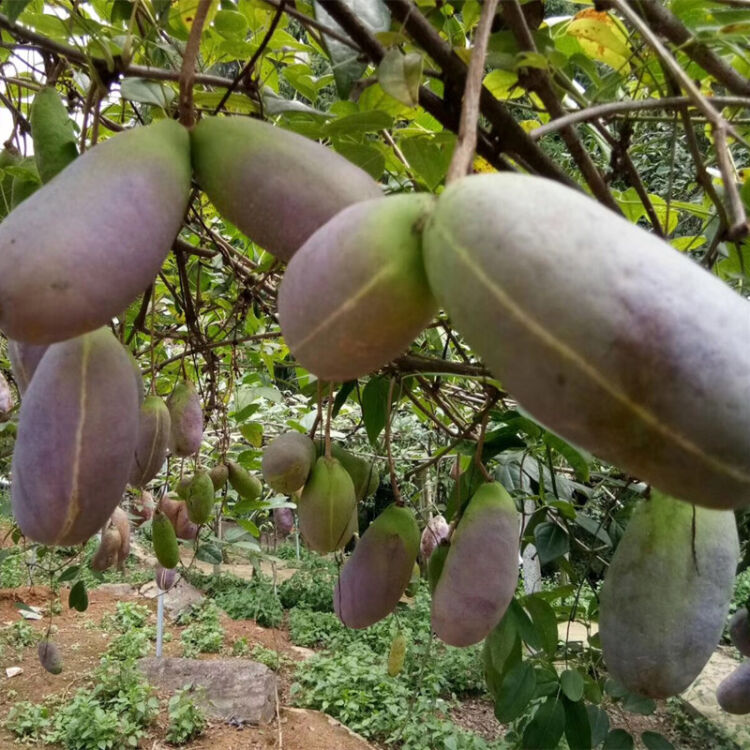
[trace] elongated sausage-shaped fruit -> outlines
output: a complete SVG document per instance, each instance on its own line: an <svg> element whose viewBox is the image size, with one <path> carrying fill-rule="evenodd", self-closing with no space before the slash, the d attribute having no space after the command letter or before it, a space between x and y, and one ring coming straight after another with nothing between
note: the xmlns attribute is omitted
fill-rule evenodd
<svg viewBox="0 0 750 750"><path fill-rule="evenodd" d="M159 270L182 223L190 188L189 138L186 130L174 121L165 120L146 127L141 127L115 136L89 150L12 211L0 225L0 328L11 338L40 344L61 341L100 327L123 310L148 286Z"/></svg>
<svg viewBox="0 0 750 750"><path fill-rule="evenodd" d="M243 499L252 500L256 500L262 493L262 485L259 479L249 473L246 469L236 462L231 461L227 463L229 481L231 485L235 490Z"/></svg>
<svg viewBox="0 0 750 750"><path fill-rule="evenodd" d="M191 522L199 525L207 522L211 516L215 498L213 484L207 471L198 471L194 476L188 488L187 495L185 500L187 508L188 517Z"/></svg>
<svg viewBox="0 0 750 750"><path fill-rule="evenodd" d="M308 436L293 431L285 433L275 438L265 449L263 453L261 466L264 479L271 488L278 492L289 495L303 487L311 472L316 460L316 451L314 443Z"/></svg>
<svg viewBox="0 0 750 750"><path fill-rule="evenodd" d="M131 513L136 517L134 521L135 525L138 526L152 518L155 507L155 503L153 495L148 490L142 490L137 497L134 498L131 503Z"/></svg>
<svg viewBox="0 0 750 750"><path fill-rule="evenodd" d="M611 675L632 692L655 698L664 698L678 694L689 686L701 671L718 644L730 601L739 551L735 518L732 512L699 508L653 491L650 500L642 502L635 510L613 557L600 592L600 634L606 666Z"/></svg>
<svg viewBox="0 0 750 750"><path fill-rule="evenodd" d="M357 501L360 502L374 493L378 488L380 477L376 464L353 454L336 443L331 443L331 453L333 457L338 459L350 475L354 484ZM325 444L323 439L314 441L318 457L325 453Z"/></svg>
<svg viewBox="0 0 750 750"><path fill-rule="evenodd" d="M116 561L118 570L122 571L130 553L130 521L128 515L125 510L118 506L114 511L109 522L112 527L117 529L120 536L120 544L117 553Z"/></svg>
<svg viewBox="0 0 750 750"><path fill-rule="evenodd" d="M450 527L445 518L441 515L436 515L430 519L422 533L420 544L420 554L423 561L428 561L436 547L442 542L448 540L450 533Z"/></svg>
<svg viewBox="0 0 750 750"><path fill-rule="evenodd" d="M738 345L750 334L750 304L717 279L659 239L619 217L579 192L542 178L506 173L467 177L443 191L424 229L424 259L432 290L468 343L484 358L494 374L534 417L564 437L674 496L706 507L727 508L750 504L750 399L748 395L750 347Z"/></svg>
<svg viewBox="0 0 750 750"><path fill-rule="evenodd" d="M450 546L433 593L431 617L432 629L441 640L452 646L468 646L483 640L499 622L513 597L518 579L518 558L520 519L513 500L501 484L494 482L482 485L471 498L452 536Z"/></svg>
<svg viewBox="0 0 750 750"><path fill-rule="evenodd" d="M156 476L166 460L166 455L171 429L171 420L168 408L163 400L155 395L146 397L141 407L138 439L129 481L132 486L142 488Z"/></svg>
<svg viewBox="0 0 750 750"><path fill-rule="evenodd" d="M187 506L185 500L177 500L172 497L166 495L161 498L158 506L169 520L175 531L177 538L185 540L193 540L197 538L198 532L198 525L190 521Z"/></svg>
<svg viewBox="0 0 750 750"><path fill-rule="evenodd" d="M389 676L394 677L398 675L403 669L406 653L406 640L404 635L399 632L394 637L391 644L388 658L387 669Z"/></svg>
<svg viewBox="0 0 750 750"><path fill-rule="evenodd" d="M274 526L276 533L279 537L284 538L290 534L294 527L294 515L291 508L275 508L273 511L273 516Z"/></svg>
<svg viewBox="0 0 750 750"><path fill-rule="evenodd" d="M433 197L425 194L403 194L356 204L343 210L311 236L291 261L283 277L278 296L279 319L284 337L296 359L307 369L326 381L345 381L364 376L402 354L435 314L437 306L428 285L422 258L422 226L434 203Z"/></svg>
<svg viewBox="0 0 750 750"><path fill-rule="evenodd" d="M334 589L334 610L344 625L353 628L365 628L384 618L394 610L409 583L419 548L419 531L413 512L409 509L392 504L385 509L369 526L356 546L352 555L344 565Z"/></svg>
<svg viewBox="0 0 750 750"><path fill-rule="evenodd" d="M105 524L120 501L127 482L138 432L138 396L130 362L122 346L106 328L51 346L41 360L21 405L12 472L12 502L14 515L25 536L43 544L70 545L84 542Z"/></svg>
<svg viewBox="0 0 750 750"><path fill-rule="evenodd" d="M215 492L220 491L226 485L229 474L229 467L225 464L218 464L209 470L209 475L212 481Z"/></svg>
<svg viewBox="0 0 750 750"><path fill-rule="evenodd" d="M104 530L100 543L91 561L91 567L94 571L103 572L116 564L121 543L121 538L118 529L111 526Z"/></svg>
<svg viewBox="0 0 750 750"><path fill-rule="evenodd" d="M11 365L11 369L20 393L24 394L39 363L48 346L46 345L38 345L12 340L8 340L8 354Z"/></svg>
<svg viewBox="0 0 750 750"><path fill-rule="evenodd" d="M200 449L203 433L203 415L199 396L193 384L189 381L180 381L169 398L167 404L170 415L170 449L175 456L186 457L196 454Z"/></svg>
<svg viewBox="0 0 750 750"><path fill-rule="evenodd" d="M337 459L322 457L317 460L303 490L298 505L299 529L309 547L318 552L325 554L341 548L348 542L355 530L351 521L356 505L353 483L349 475Z"/></svg>
<svg viewBox="0 0 750 750"><path fill-rule="evenodd" d="M0 374L0 417L10 412L14 405L14 399L9 385L1 371Z"/></svg>
<svg viewBox="0 0 750 750"><path fill-rule="evenodd" d="M726 678L719 684L716 695L717 701L723 710L733 714L750 714L750 662L746 661L741 664Z"/></svg>
<svg viewBox="0 0 750 750"><path fill-rule="evenodd" d="M735 612L730 621L729 626L729 632L732 642L742 655L746 656L750 656L750 621L747 608L743 606Z"/></svg>
<svg viewBox="0 0 750 750"><path fill-rule="evenodd" d="M299 135L254 119L209 117L201 120L191 133L193 163L198 183L221 213L256 243L280 259L287 262L311 234L346 206L382 195L378 184L365 172L333 151Z"/></svg>
<svg viewBox="0 0 750 750"><path fill-rule="evenodd" d="M163 591L167 591L171 589L176 582L177 578L175 569L170 569L166 568L160 564L157 564L155 574L155 576L157 587Z"/></svg>
<svg viewBox="0 0 750 750"><path fill-rule="evenodd" d="M56 644L45 638L38 643L38 657L41 664L46 671L56 675L62 672L62 659L60 651Z"/></svg>
<svg viewBox="0 0 750 750"><path fill-rule="evenodd" d="M165 568L172 569L178 565L179 561L179 548L174 527L165 514L158 508L154 515L152 523L152 541L155 555L159 563Z"/></svg>

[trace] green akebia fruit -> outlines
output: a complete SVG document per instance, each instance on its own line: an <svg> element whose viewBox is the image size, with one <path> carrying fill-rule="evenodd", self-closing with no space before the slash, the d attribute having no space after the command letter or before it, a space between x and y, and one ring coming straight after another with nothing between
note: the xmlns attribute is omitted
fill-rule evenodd
<svg viewBox="0 0 750 750"><path fill-rule="evenodd" d="M39 363L48 346L46 345L36 345L8 339L8 354L11 365L11 369L20 393L24 394Z"/></svg>
<svg viewBox="0 0 750 750"><path fill-rule="evenodd" d="M35 96L31 106L30 115L31 134L34 146L34 156L39 174L43 183L47 183L78 156L74 124L54 87L43 87Z"/></svg>
<svg viewBox="0 0 750 750"><path fill-rule="evenodd" d="M743 606L735 612L730 620L729 627L729 632L732 642L742 655L746 656L750 656L750 621L747 608Z"/></svg>
<svg viewBox="0 0 750 750"><path fill-rule="evenodd" d="M33 157L25 157L20 159L15 166L22 171L14 173L11 189L11 202L10 206L12 210L26 200L32 195L41 187L41 183Z"/></svg>
<svg viewBox="0 0 750 750"><path fill-rule="evenodd" d="M431 615L432 628L436 635L447 644L455 646L468 646L483 640L501 619L513 597L518 579L518 558L520 527L520 517L513 500L503 486L496 481L482 485L472 496L451 538L451 543L433 593Z"/></svg>
<svg viewBox="0 0 750 750"><path fill-rule="evenodd" d="M180 381L168 399L167 404L171 420L170 429L170 449L175 456L187 457L196 453L200 450L203 434L203 416L200 399L194 385L189 381Z"/></svg>
<svg viewBox="0 0 750 750"><path fill-rule="evenodd" d="M193 479L193 475L185 475L179 479L174 487L174 491L181 500L186 500L189 487Z"/></svg>
<svg viewBox="0 0 750 750"><path fill-rule="evenodd" d="M351 521L356 505L353 483L349 475L337 459L322 457L317 460L301 494L298 504L299 529L307 544L311 549L324 554L342 548L349 540L355 531Z"/></svg>
<svg viewBox="0 0 750 750"><path fill-rule="evenodd" d="M418 590L421 577L421 570L419 565L416 561L413 567L411 576L408 584L405 590L405 594L410 597L414 597Z"/></svg>
<svg viewBox="0 0 750 750"><path fill-rule="evenodd" d="M229 467L225 464L218 464L211 468L209 473L215 492L221 491L226 484L229 474Z"/></svg>
<svg viewBox="0 0 750 750"><path fill-rule="evenodd" d="M385 509L369 526L358 543L352 555L342 568L334 590L334 609L342 623L351 628L365 628L384 618L394 610L410 581L418 552L420 534L413 512L409 509L392 504Z"/></svg>
<svg viewBox="0 0 750 750"><path fill-rule="evenodd" d="M179 548L174 528L168 517L158 507L154 514L152 522L152 541L155 555L159 563L165 568L171 569L177 566L179 562Z"/></svg>
<svg viewBox="0 0 750 750"><path fill-rule="evenodd" d="M438 310L429 287L422 259L422 227L434 204L434 197L424 194L401 194L358 203L343 210L314 233L294 256L283 276L278 295L279 320L285 340L294 356L304 367L323 379L340 382L359 378L386 364L404 352Z"/></svg>
<svg viewBox="0 0 750 750"><path fill-rule="evenodd" d="M113 527L108 527L104 531L99 545L91 561L91 568L95 571L102 572L114 566L117 562L118 554L120 547L122 541L118 529Z"/></svg>
<svg viewBox="0 0 750 750"><path fill-rule="evenodd" d="M167 449L171 431L171 420L168 408L163 400L154 394L145 398L141 407L138 438L129 480L129 484L140 489L147 484L158 474L166 459Z"/></svg>
<svg viewBox="0 0 750 750"><path fill-rule="evenodd" d="M718 644L730 601L739 551L735 518L732 512L698 508L653 491L650 500L642 502L635 510L613 557L600 591L599 629L605 663L610 674L632 692L655 698L664 698L678 694L690 685L701 671Z"/></svg>
<svg viewBox="0 0 750 750"><path fill-rule="evenodd" d="M404 664L406 652L406 637L400 632L393 637L389 652L387 668L389 676L395 677L402 671Z"/></svg>
<svg viewBox="0 0 750 750"><path fill-rule="evenodd" d="M316 451L314 443L308 436L293 431L285 433L277 437L265 448L262 458L261 470L266 483L277 492L289 495L301 489L308 479L316 460Z"/></svg>
<svg viewBox="0 0 750 750"><path fill-rule="evenodd" d="M15 166L21 159L19 152L5 148L0 153L0 220L4 219L12 208L12 189L14 178L12 174L6 171L7 168Z"/></svg>
<svg viewBox="0 0 750 750"><path fill-rule="evenodd" d="M380 197L382 193L377 183L365 172L333 151L299 135L254 119L235 117L208 117L202 119L191 133L192 159L198 183L221 213L256 243L280 259L288 261L311 234L341 210L355 202Z"/></svg>
<svg viewBox="0 0 750 750"><path fill-rule="evenodd" d="M207 471L198 471L192 479L187 491L187 495L185 499L189 520L194 523L200 525L205 523L210 519L213 509L215 497L213 483Z"/></svg>
<svg viewBox="0 0 750 750"><path fill-rule="evenodd" d="M38 643L38 656L40 663L47 672L56 675L62 673L62 657L59 649L56 644L45 638Z"/></svg>
<svg viewBox="0 0 750 750"><path fill-rule="evenodd" d="M252 475L238 463L231 461L227 463L228 471L228 478L231 486L243 499L252 500L258 499L262 493L262 484L256 477Z"/></svg>
<svg viewBox="0 0 750 750"><path fill-rule="evenodd" d="M339 460L351 477L354 484L357 501L360 502L374 493L379 485L380 477L377 467L374 462L370 462L355 455L336 443L331 443L331 455ZM321 439L314 441L318 457L324 455L325 449L325 441Z"/></svg>
<svg viewBox="0 0 750 750"><path fill-rule="evenodd" d="M69 545L82 543L104 526L121 499L127 483L138 432L138 395L130 363L124 349L108 329L103 329L50 346L38 366L21 405L12 469L12 503L14 516L25 536L42 544Z"/></svg>
<svg viewBox="0 0 750 750"><path fill-rule="evenodd" d="M189 138L186 130L173 120L165 120L121 133L89 150L12 211L0 225L0 328L11 338L39 344L65 340L100 327L122 311L153 281L167 254L182 223L190 188Z"/></svg>
<svg viewBox="0 0 750 750"><path fill-rule="evenodd" d="M677 250L578 192L539 177L504 173L468 177L452 184L440 196L422 234L425 264L432 291L470 345L485 359L493 373L532 416L565 438L682 500L718 509L750 504L750 399L747 392L750 348L737 345L748 337L748 302Z"/></svg>
<svg viewBox="0 0 750 750"><path fill-rule="evenodd" d="M746 661L741 664L726 678L719 685L716 693L717 701L721 708L729 713L741 715L750 713L750 662Z"/></svg>

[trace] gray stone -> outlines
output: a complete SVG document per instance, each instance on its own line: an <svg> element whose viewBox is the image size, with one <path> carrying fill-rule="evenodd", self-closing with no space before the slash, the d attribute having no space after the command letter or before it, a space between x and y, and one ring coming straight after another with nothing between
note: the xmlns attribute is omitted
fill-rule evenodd
<svg viewBox="0 0 750 750"><path fill-rule="evenodd" d="M189 583L183 578L180 577L172 588L164 594L164 606L167 613L174 622L182 613L193 605L202 602L205 597L200 591ZM157 597L158 590L155 581L151 581L140 588L139 593L144 597L153 599Z"/></svg>
<svg viewBox="0 0 750 750"><path fill-rule="evenodd" d="M136 594L135 588L131 585L127 583L104 583L97 587L96 591L115 597L128 597Z"/></svg>
<svg viewBox="0 0 750 750"><path fill-rule="evenodd" d="M153 685L173 692L188 685L205 688L205 690L196 690L195 699L209 715L216 718L237 723L266 724L275 718L276 675L265 665L243 659L204 660L180 658L148 658L140 660L139 666Z"/></svg>

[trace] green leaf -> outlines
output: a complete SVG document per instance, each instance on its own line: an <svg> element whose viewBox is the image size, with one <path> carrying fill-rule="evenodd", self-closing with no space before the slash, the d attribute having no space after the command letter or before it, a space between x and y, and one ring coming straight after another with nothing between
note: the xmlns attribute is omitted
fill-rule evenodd
<svg viewBox="0 0 750 750"><path fill-rule="evenodd" d="M495 703L495 717L502 723L508 723L519 717L524 711L534 696L536 685L536 676L533 666L528 662L521 662L509 670L504 677L500 691Z"/></svg>
<svg viewBox="0 0 750 750"><path fill-rule="evenodd" d="M561 438L552 433L546 432L544 436L544 442L563 457L574 470L576 477L579 482L588 482L590 478L589 466L587 457L580 451Z"/></svg>
<svg viewBox="0 0 750 750"><path fill-rule="evenodd" d="M242 14L236 11L230 10L219 10L216 15L213 22L213 28L222 36L228 38L237 38L244 39L248 30L248 22Z"/></svg>
<svg viewBox="0 0 750 750"><path fill-rule="evenodd" d="M374 132L386 129L390 129L393 125L393 118L386 113L379 110L373 110L369 111L353 113L339 118L328 123L324 129L328 136L333 137L348 134L354 134Z"/></svg>
<svg viewBox="0 0 750 750"><path fill-rule="evenodd" d="M452 136L449 140L443 139L439 140L436 136L417 136L413 137L403 138L399 141L399 146L410 167L425 184L429 190L434 191L443 180L449 167L455 141Z"/></svg>
<svg viewBox="0 0 750 750"><path fill-rule="evenodd" d="M6 3L3 9L11 22L15 22L23 11L29 4L31 0L12 0L12 2Z"/></svg>
<svg viewBox="0 0 750 750"><path fill-rule="evenodd" d="M337 416L349 396L355 389L357 383L356 379L343 384L339 390L334 400L332 415L333 419Z"/></svg>
<svg viewBox="0 0 750 750"><path fill-rule="evenodd" d="M569 747L578 750L590 750L592 747L592 733L587 708L582 701L571 701L566 698L563 701L565 713L565 736Z"/></svg>
<svg viewBox="0 0 750 750"><path fill-rule="evenodd" d="M196 559L212 564L221 564L223 560L220 548L213 544L208 543L200 545L195 555Z"/></svg>
<svg viewBox="0 0 750 750"><path fill-rule="evenodd" d="M258 422L252 422L241 425L239 428L240 432L250 445L256 448L260 448L262 446L263 438L263 425Z"/></svg>
<svg viewBox="0 0 750 750"><path fill-rule="evenodd" d="M609 731L609 718L606 712L598 706L591 705L586 706L591 732L591 742L594 747L598 747L605 739Z"/></svg>
<svg viewBox="0 0 750 750"><path fill-rule="evenodd" d="M554 655L557 648L558 638L558 631L557 620L554 608L546 601L537 594L533 594L526 597L522 602L523 605L529 613L536 629L540 637L541 647L545 653L550 656Z"/></svg>
<svg viewBox="0 0 750 750"><path fill-rule="evenodd" d="M542 565L546 564L560 557L569 551L569 541L568 534L556 524L552 522L543 522L535 527L534 532L535 545Z"/></svg>
<svg viewBox="0 0 750 750"><path fill-rule="evenodd" d="M521 658L521 642L518 633L515 620L512 615L507 612L486 638L485 644L491 664L496 671L501 675Z"/></svg>
<svg viewBox="0 0 750 750"><path fill-rule="evenodd" d="M120 88L123 98L133 101L141 103L154 105L166 110L174 99L175 95L175 91L163 84L157 82L139 78L127 78L122 81Z"/></svg>
<svg viewBox="0 0 750 750"><path fill-rule="evenodd" d="M70 591L68 601L69 607L75 609L80 612L84 612L88 607L88 597L85 585L83 581L79 579L73 586Z"/></svg>
<svg viewBox="0 0 750 750"><path fill-rule="evenodd" d="M423 65L423 57L418 53L403 54L398 47L393 47L385 54L378 67L378 80L383 90L391 96L409 107L413 107L418 104Z"/></svg>
<svg viewBox="0 0 750 750"><path fill-rule="evenodd" d="M562 702L555 696L551 696L539 707L524 731L522 743L523 750L549 750L558 746L559 741L563 734L565 726L565 713Z"/></svg>
<svg viewBox="0 0 750 750"><path fill-rule="evenodd" d="M614 729L607 734L603 747L603 750L632 750L634 747L634 741L632 736L626 731L622 729Z"/></svg>
<svg viewBox="0 0 750 750"><path fill-rule="evenodd" d="M598 520L594 519L582 512L577 511L574 522L587 532L611 548L612 542L610 537L604 529L602 523Z"/></svg>
<svg viewBox="0 0 750 750"><path fill-rule="evenodd" d="M387 412L390 383L389 379L377 377L369 380L361 393L361 405L363 418L368 438L372 446L376 446L378 438L385 426L388 416Z"/></svg>
<svg viewBox="0 0 750 750"><path fill-rule="evenodd" d="M582 675L575 669L568 669L563 671L560 677L560 683L563 694L571 701L575 703L582 699L584 691L584 681Z"/></svg>
<svg viewBox="0 0 750 750"><path fill-rule="evenodd" d="M641 739L647 750L674 750L674 745L667 740L662 734L651 731L644 731L641 735Z"/></svg>
<svg viewBox="0 0 750 750"><path fill-rule="evenodd" d="M44 87L35 96L31 107L30 118L31 130L34 147L34 156L38 171L43 183L48 182L72 162L78 155L74 125L56 89L52 87Z"/></svg>
<svg viewBox="0 0 750 750"><path fill-rule="evenodd" d="M379 180L385 169L385 156L379 149L373 146L361 143L337 140L334 143L335 150L347 159L358 166L369 174L374 179Z"/></svg>
<svg viewBox="0 0 750 750"><path fill-rule="evenodd" d="M58 581L60 583L72 580L76 578L79 572L80 566L76 565L72 565L64 570L59 576Z"/></svg>
<svg viewBox="0 0 750 750"><path fill-rule="evenodd" d="M653 699L637 695L634 693L628 693L623 700L623 708L630 713L635 713L645 715L651 715L656 709L656 704Z"/></svg>
<svg viewBox="0 0 750 750"><path fill-rule="evenodd" d="M256 538L260 538L260 532L256 524L249 520L245 519L236 519L236 522L241 529L250 534Z"/></svg>

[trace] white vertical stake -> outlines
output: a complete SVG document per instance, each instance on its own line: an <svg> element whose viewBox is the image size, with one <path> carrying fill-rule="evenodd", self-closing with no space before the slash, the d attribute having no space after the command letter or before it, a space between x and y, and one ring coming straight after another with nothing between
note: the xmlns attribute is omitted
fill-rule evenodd
<svg viewBox="0 0 750 750"><path fill-rule="evenodd" d="M156 658L162 658L163 634L164 608L164 591L157 587L158 594L157 595L157 622L156 645Z"/></svg>

